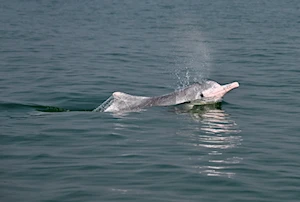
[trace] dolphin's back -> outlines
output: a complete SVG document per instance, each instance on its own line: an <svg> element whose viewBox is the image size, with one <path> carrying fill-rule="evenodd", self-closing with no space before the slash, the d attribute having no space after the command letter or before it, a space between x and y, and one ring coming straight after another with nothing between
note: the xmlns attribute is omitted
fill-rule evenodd
<svg viewBox="0 0 300 202"><path fill-rule="evenodd" d="M205 81L207 82L198 83L198 82L191 85L187 87L169 94L152 98L155 106L165 106L181 104L183 103L190 102L203 99L203 95L202 92L210 88L215 88L221 86L219 84L213 81Z"/></svg>
<svg viewBox="0 0 300 202"><path fill-rule="evenodd" d="M166 106L179 104L193 100L197 97L197 94L199 94L199 89L201 85L199 83L195 83L185 88L179 90L172 93L160 96L154 97L152 98L155 106Z"/></svg>

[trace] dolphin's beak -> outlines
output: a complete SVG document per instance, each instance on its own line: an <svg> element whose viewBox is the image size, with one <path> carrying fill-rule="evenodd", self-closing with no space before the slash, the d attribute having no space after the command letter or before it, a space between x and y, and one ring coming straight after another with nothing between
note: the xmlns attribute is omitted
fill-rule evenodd
<svg viewBox="0 0 300 202"><path fill-rule="evenodd" d="M203 96L206 97L210 98L211 97L217 98L221 98L228 92L238 87L239 87L239 83L238 82L234 82L229 84L228 84L220 86L221 87L218 87L210 89L207 90L202 92Z"/></svg>

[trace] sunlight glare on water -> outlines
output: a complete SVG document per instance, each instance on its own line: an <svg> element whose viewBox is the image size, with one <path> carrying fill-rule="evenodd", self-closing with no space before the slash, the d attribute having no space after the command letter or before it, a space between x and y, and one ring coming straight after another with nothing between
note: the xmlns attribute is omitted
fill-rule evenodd
<svg viewBox="0 0 300 202"><path fill-rule="evenodd" d="M230 169L242 162L242 157L234 156L223 155L223 153L230 153L230 150L240 146L242 143L242 137L239 135L241 131L238 126L232 118L223 110L204 106L202 110L199 110L195 113L191 113L190 116L194 121L200 123L199 127L194 127L181 130L177 134L183 135L191 141L187 144L198 148L203 152L205 151L206 155L205 162L202 158L200 165L194 165L193 168L198 172L205 175L210 176L223 176L232 177L236 174Z"/></svg>

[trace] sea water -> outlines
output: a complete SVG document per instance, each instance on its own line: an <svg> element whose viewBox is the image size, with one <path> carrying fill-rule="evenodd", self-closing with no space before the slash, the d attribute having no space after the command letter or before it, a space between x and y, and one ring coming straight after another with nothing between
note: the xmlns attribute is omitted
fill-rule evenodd
<svg viewBox="0 0 300 202"><path fill-rule="evenodd" d="M299 65L300 61L300 6L298 1L263 0L259 1L124 1L28 1L15 0L2 2L0 8L0 173L0 201L152 201L267 201L300 201L299 117L300 99ZM155 107L142 111L119 115L92 111L116 91L143 96L156 96L172 92L194 82L207 79L214 80L221 84L239 81L240 87L227 94L221 104L202 107L186 112L174 107Z"/></svg>

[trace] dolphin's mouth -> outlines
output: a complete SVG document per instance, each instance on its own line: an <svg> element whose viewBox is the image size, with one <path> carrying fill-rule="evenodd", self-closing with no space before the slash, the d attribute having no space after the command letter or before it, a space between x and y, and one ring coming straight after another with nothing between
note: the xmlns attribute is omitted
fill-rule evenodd
<svg viewBox="0 0 300 202"><path fill-rule="evenodd" d="M227 93L228 91L229 93L229 91L234 89L238 87L239 87L239 83L238 82L234 82L229 84L223 85L223 86Z"/></svg>
<svg viewBox="0 0 300 202"><path fill-rule="evenodd" d="M219 99L223 97L226 93L238 87L239 87L239 83L238 82L234 82L229 84L224 85L214 88L203 91L202 94L205 98L211 98L213 97L217 99L219 98Z"/></svg>
<svg viewBox="0 0 300 202"><path fill-rule="evenodd" d="M204 105L211 104L219 102L223 101L222 100L222 98L214 97L209 97L205 98L205 97L201 99L195 100L188 102L188 104L195 105Z"/></svg>

